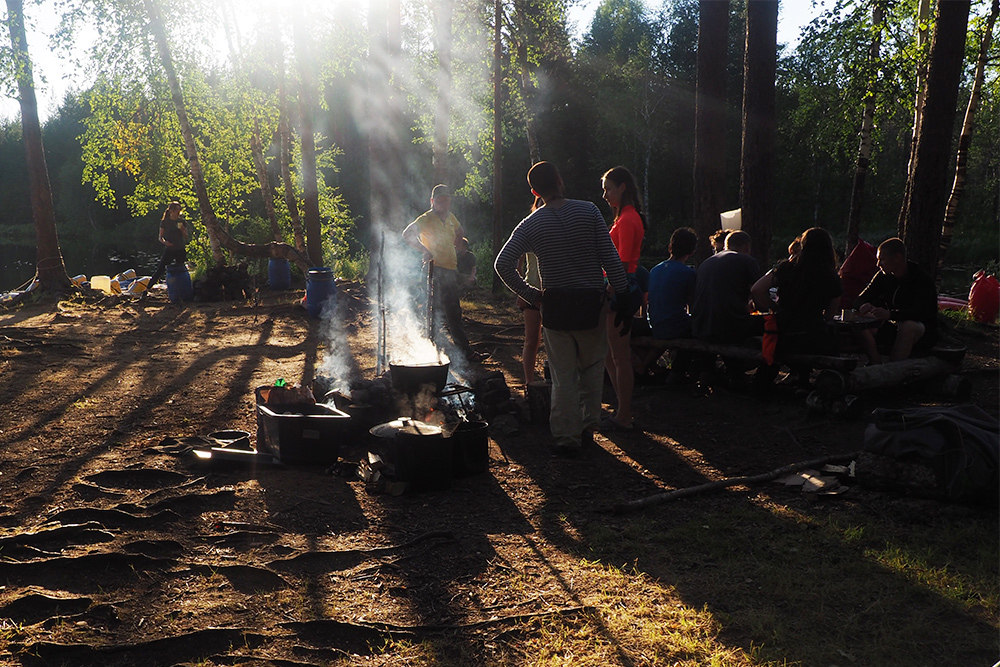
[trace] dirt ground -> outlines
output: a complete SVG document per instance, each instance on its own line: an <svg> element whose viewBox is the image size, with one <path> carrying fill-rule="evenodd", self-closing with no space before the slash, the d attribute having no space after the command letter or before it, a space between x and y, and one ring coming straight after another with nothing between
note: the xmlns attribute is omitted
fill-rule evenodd
<svg viewBox="0 0 1000 667"><path fill-rule="evenodd" d="M610 544L618 524L608 509L652 494L733 476L759 474L794 462L861 449L867 419L814 412L789 388L763 394L721 388L704 397L687 388L639 387L634 404L640 432L603 436L578 460L555 459L546 448L547 429L523 419L500 419L491 434L489 472L454 480L450 489L398 496L367 493L350 468L206 465L196 460L182 439L224 429L256 430L253 388L281 379L309 383L329 349L317 320L309 320L291 292L265 295L259 303L169 304L161 294L143 301L77 298L0 313L0 557L0 663L43 665L233 665L422 664L532 664L539 619L594 613L580 570L582 561L641 570L652 580L671 578L684 605L738 618L737 603L714 600L702 584L705 562L680 565L653 533L643 554L619 554ZM477 349L490 355L481 369L502 371L520 397L520 319L510 300L480 296L465 305L470 337ZM962 372L973 382L973 401L995 417L1000 410L996 327L963 333L968 349ZM972 631L983 650L965 654L979 665L995 657L996 620L953 610L936 615L929 631L950 652L947 637ZM366 309L354 301L347 329L355 368L366 379L375 376L374 329ZM651 522L695 522L706 507L732 501L729 492L651 509ZM875 408L949 401L910 389L862 397L856 416ZM742 503L768 495L768 503L807 513L821 511L790 490L737 488ZM718 643L749 654L763 639L747 624L720 632ZM620 648L591 664L658 664L627 649L628 640L608 629ZM871 513L864 490L829 500L842 512ZM360 434L341 444L341 457L357 461L370 443ZM792 644L786 655L790 663L812 664L809 649ZM945 505L916 500L903 514L936 512Z"/></svg>

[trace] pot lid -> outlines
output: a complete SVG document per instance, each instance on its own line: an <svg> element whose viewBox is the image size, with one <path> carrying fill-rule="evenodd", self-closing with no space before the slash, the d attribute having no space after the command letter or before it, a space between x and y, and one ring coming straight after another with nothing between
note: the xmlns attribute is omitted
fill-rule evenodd
<svg viewBox="0 0 1000 667"><path fill-rule="evenodd" d="M439 436L442 432L441 427L406 417L401 417L393 421L377 425L370 429L370 433L376 437L385 438L393 438L398 434L426 436Z"/></svg>

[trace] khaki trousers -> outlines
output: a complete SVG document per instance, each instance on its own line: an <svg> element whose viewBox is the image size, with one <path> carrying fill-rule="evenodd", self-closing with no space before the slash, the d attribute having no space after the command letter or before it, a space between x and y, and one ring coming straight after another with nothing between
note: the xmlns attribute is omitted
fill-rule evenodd
<svg viewBox="0 0 1000 667"><path fill-rule="evenodd" d="M603 313L598 326L593 329L577 331L561 331L543 327L543 338L552 382L550 416L550 429L557 445L578 446L582 444L581 437L584 430L596 427L600 421L605 361L608 345L605 320Z"/></svg>

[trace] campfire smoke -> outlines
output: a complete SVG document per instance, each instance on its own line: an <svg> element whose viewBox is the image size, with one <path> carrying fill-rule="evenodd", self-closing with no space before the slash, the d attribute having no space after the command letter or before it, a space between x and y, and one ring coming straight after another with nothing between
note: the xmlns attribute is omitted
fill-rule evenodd
<svg viewBox="0 0 1000 667"><path fill-rule="evenodd" d="M350 396L352 377L352 360L347 333L344 324L344 315L345 307L339 299L332 298L327 300L321 312L321 319L320 330L322 338L326 344L326 351L319 369L319 374L325 376L329 391L335 390L346 396Z"/></svg>

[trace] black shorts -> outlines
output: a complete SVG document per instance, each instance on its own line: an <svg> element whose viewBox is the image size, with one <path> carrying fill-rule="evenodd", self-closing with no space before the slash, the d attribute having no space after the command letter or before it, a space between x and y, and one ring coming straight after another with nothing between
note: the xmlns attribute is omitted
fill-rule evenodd
<svg viewBox="0 0 1000 667"><path fill-rule="evenodd" d="M897 325L891 321L886 321L878 330L876 334L876 342L878 349L882 352L887 352L892 349L898 330ZM935 337L931 332L926 330L925 324L925 333L920 339L916 341L911 352L911 357L922 357L927 356L936 343Z"/></svg>

